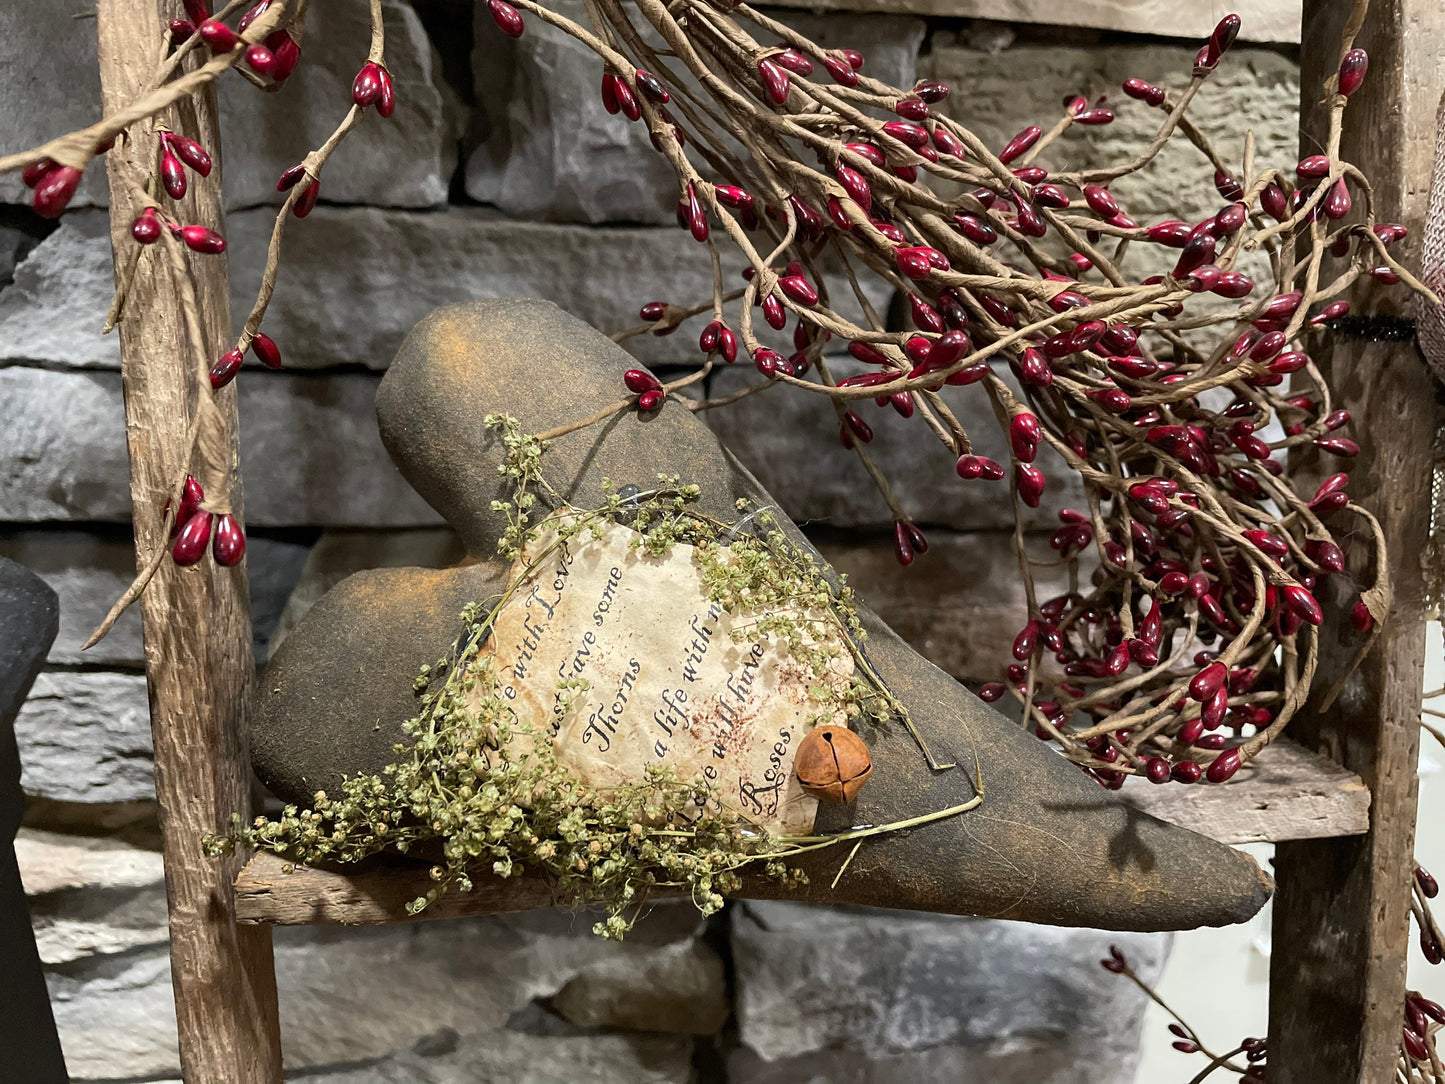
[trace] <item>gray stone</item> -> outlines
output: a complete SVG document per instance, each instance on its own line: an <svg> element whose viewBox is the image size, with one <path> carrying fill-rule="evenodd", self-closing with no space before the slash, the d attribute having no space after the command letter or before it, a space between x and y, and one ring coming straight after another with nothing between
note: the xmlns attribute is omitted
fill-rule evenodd
<svg viewBox="0 0 1445 1084"><path fill-rule="evenodd" d="M114 802L146 799L154 797L148 700L143 676L109 672L57 672L41 673L16 720L15 729L23 769L21 783L27 794L68 802Z"/></svg>
<svg viewBox="0 0 1445 1084"><path fill-rule="evenodd" d="M136 575L133 544L128 532L118 528L104 533L63 529L32 529L28 530L0 530L0 557L9 557L33 568L60 597L60 630L46 660L53 665L99 665L118 668L142 668L144 664L139 606L128 609L104 639L86 651L80 647ZM310 551L303 543L253 536L248 539L247 567L255 645L260 659Z"/></svg>
<svg viewBox="0 0 1445 1084"><path fill-rule="evenodd" d="M616 957L605 959L583 970L560 990L552 1002L553 1009L578 1027L627 1029L704 1036L718 1032L730 1014L723 961L711 948L696 942L683 942L671 946L647 959L640 968L634 960Z"/></svg>
<svg viewBox="0 0 1445 1084"><path fill-rule="evenodd" d="M916 650L942 670L962 680L997 681L1012 661L1011 647L1014 634L1027 620L1026 598L1009 535L999 532L959 532L928 530L929 551L908 568L900 568L894 555L891 531L862 540L837 532L814 532L817 549L840 572L846 573L858 596ZM1068 590L1067 573L1059 567L1037 566L1032 570L1040 600ZM1031 553L1049 553L1045 537L1031 534L1026 540Z"/></svg>
<svg viewBox="0 0 1445 1084"><path fill-rule="evenodd" d="M692 1041L683 1037L652 1034L628 1034L584 1036L532 1036L502 1031L473 1033L458 1037L462 1048L438 1057L408 1050L369 1066L321 1076L323 1084L557 1084L560 1080L573 1084L688 1084L692 1079Z"/></svg>
<svg viewBox="0 0 1445 1084"><path fill-rule="evenodd" d="M835 527L891 525L891 511L870 480L856 454L839 444L837 414L824 396L780 385L719 409L705 411L700 415L796 521ZM961 530L1013 529L1013 511L1009 497L1009 482L962 481L955 472L956 458L917 414L906 421L889 408L877 409L869 399L856 408L876 433L866 450L889 482L901 506L923 526L939 525ZM944 388L942 394L972 440L975 452L1009 466L1008 445L982 384ZM1057 508L1080 503L1084 498L1078 477L1047 447L1040 452L1037 463L1049 481L1044 500L1036 511L1019 505L1026 528L1057 527ZM739 364L716 372L709 390L714 397L729 394L761 379L752 367ZM869 368L845 357L833 363L833 374L840 378ZM998 370L1012 383L1005 366Z"/></svg>
<svg viewBox="0 0 1445 1084"><path fill-rule="evenodd" d="M0 293L0 363L39 362L66 366L119 368L119 337L100 334L114 289L108 215L99 211L72 211L62 218L58 227L15 266L13 283Z"/></svg>
<svg viewBox="0 0 1445 1084"><path fill-rule="evenodd" d="M464 555L460 540L450 527L392 531L361 531L331 530L324 532L310 551L269 640L266 657L277 648L310 607L338 583L354 572L382 567L410 567L443 568L458 563Z"/></svg>
<svg viewBox="0 0 1445 1084"><path fill-rule="evenodd" d="M535 912L528 915L368 929L288 928L276 932L276 961L281 1002L283 1056L288 1070L319 1074L329 1069L349 1084L389 1081L490 1082L577 1080L601 1084L686 1084L692 1041L684 1037L591 1035L540 1037L508 1028L511 1018L538 998L549 997L580 971L605 959L631 959L640 970L660 949L605 942L590 933L591 919L562 912ZM167 958L163 945L116 956L78 960L50 974L51 996L74 1080L149 1079L177 1074L175 1021ZM445 1028L457 1033L451 1042L436 1041Z"/></svg>
<svg viewBox="0 0 1445 1084"><path fill-rule="evenodd" d="M516 216L562 222L636 222L660 224L671 223L679 185L671 165L652 148L646 125L606 113L598 92L604 65L594 52L562 31L532 18L522 39L511 41L498 32L484 4L477 4L473 68L479 81L477 99L486 111L490 138L467 160L467 194ZM925 27L921 20L897 16L835 15L825 18L792 12L769 12L823 47L860 45L868 50L868 74L903 87L911 87ZM591 28L580 0L565 0L553 10ZM670 85L702 92L690 75L678 79L659 72ZM675 62L673 72L682 76L686 67Z"/></svg>
<svg viewBox="0 0 1445 1084"><path fill-rule="evenodd" d="M33 925L42 960L50 966L151 945L164 946L168 935L162 854L115 839L77 836L23 828L14 845L21 875L30 903Z"/></svg>
<svg viewBox="0 0 1445 1084"><path fill-rule="evenodd" d="M302 375L258 372L239 381L242 461L248 525L353 525L406 526L438 522L438 518L402 480L382 448L372 416L376 377L352 373L319 379ZM0 370L0 412L17 422L0 434L0 521L58 520L125 521L131 517L120 376L112 372L63 372L17 367Z"/></svg>
<svg viewBox="0 0 1445 1084"><path fill-rule="evenodd" d="M1300 40L1301 0L1236 0L1228 5L1180 3L1176 0L1073 0L1065 5L1053 0L774 0L788 6L827 10L894 12L959 19L965 17L1071 27L1071 38L1106 30L1165 37L1195 39L1195 47L1205 39L1225 11L1238 12L1243 22L1239 40L1290 43Z"/></svg>
<svg viewBox="0 0 1445 1084"><path fill-rule="evenodd" d="M105 521L129 519L128 463L119 375L114 373L65 373L23 368L0 369L0 414L11 420L0 435L0 519L14 521L82 519Z"/></svg>
<svg viewBox="0 0 1445 1084"><path fill-rule="evenodd" d="M593 228L512 221L492 211L475 208L433 214L322 207L287 232L280 282L264 325L282 348L287 369L349 366L386 369L405 334L434 307L445 302L490 297L546 298L608 334L637 325L640 305L657 297L690 304L712 296L712 276L706 251L680 229ZM18 266L14 285L0 293L0 362L36 362L69 367L119 367L118 341L98 334L112 295L110 244L104 216L96 211L72 214ZM232 311L238 321L249 312L262 271L273 218L261 209L230 215ZM695 320L670 337L640 335L625 344L634 356L647 363L696 362L701 320ZM737 282L742 257L725 250L725 281ZM884 307L889 293L885 283L868 280L871 303ZM848 318L859 319L857 304L845 297L838 308ZM243 393L250 376L249 368L239 380Z"/></svg>
<svg viewBox="0 0 1445 1084"><path fill-rule="evenodd" d="M366 0L349 0L309 10L301 66L278 93L264 93L234 74L222 77L217 84L223 137L223 189L229 207L277 201L276 177L329 137L350 104L350 83L366 56L370 33ZM387 62L397 84L398 108L390 120L368 115L348 136L324 170L325 200L428 208L445 202L455 161L456 109L444 99L429 42L411 5L385 0ZM26 103L0 117L0 153L22 150L97 121L101 115L94 4L85 0L61 0L43 5L9 4L0 13L0 100ZM104 167L93 163L71 205L78 207L109 202ZM29 202L18 173L0 177L0 202Z"/></svg>
<svg viewBox="0 0 1445 1084"><path fill-rule="evenodd" d="M134 544L118 530L104 535L74 530L0 530L0 557L8 557L32 568L59 597L59 631L46 660L52 665L85 663L136 669L144 665L139 607L130 608L103 641L84 653L80 646L135 576Z"/></svg>
<svg viewBox="0 0 1445 1084"><path fill-rule="evenodd" d="M1001 1084L1108 1084L1131 1079L1145 997L1134 985L1102 970L1097 961L1116 943L1147 982L1157 979L1168 951L1168 935L1056 929L1016 923L893 912L826 909L795 904L750 902L734 907L731 926L740 1042L753 1057L741 1059L730 1079L750 1084L834 1080L875 1084L976 1079L958 1071L958 1061L975 1063L978 1078ZM836 1076L817 1073L821 1053L823 1066L845 1067L849 1061L877 1061L873 1069L846 1068ZM995 1057L1010 1069L1006 1076L992 1064Z"/></svg>

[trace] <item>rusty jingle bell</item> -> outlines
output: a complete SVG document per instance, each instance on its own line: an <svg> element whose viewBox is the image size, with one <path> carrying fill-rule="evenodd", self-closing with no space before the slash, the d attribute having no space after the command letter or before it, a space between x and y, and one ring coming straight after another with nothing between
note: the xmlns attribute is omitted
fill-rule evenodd
<svg viewBox="0 0 1445 1084"><path fill-rule="evenodd" d="M866 745L858 735L843 726L823 725L810 732L800 744L794 762L794 770L805 792L820 801L838 803L853 801L872 772L871 756Z"/></svg>

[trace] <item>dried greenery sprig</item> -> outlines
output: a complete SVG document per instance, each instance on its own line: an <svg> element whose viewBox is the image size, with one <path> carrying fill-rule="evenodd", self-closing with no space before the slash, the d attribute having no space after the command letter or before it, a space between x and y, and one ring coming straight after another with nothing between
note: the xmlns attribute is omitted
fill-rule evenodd
<svg viewBox="0 0 1445 1084"><path fill-rule="evenodd" d="M838 875L864 840L962 814L983 802L981 775L969 801L898 822L818 835L774 835L749 817L722 804L708 781L680 779L670 766L648 766L644 779L599 790L559 761L537 720L520 717L500 690L492 657L482 650L499 612L560 549L583 547L609 524L624 524L634 532L633 546L655 557L682 543L690 546L709 600L730 613L751 618L734 629L806 664L817 721L832 721L841 714L877 725L905 712L857 647L865 636L848 587L787 539L768 509L748 510L740 523L726 524L693 509L699 489L663 476L655 490L624 495L610 489L605 506L588 512L569 508L547 518L545 539L535 518L539 491L560 504L540 471L545 442L521 432L515 418L489 417L507 452L500 469L514 491L493 506L508 518L497 551L521 565L505 593L485 606L472 604L461 615L463 631L447 655L422 670L415 687L424 697L420 714L403 724L406 740L395 747L398 759L380 774L347 777L339 797L318 791L308 810L288 805L277 819L259 818L230 837L207 842L214 854L241 844L305 863L353 862L385 850L433 857L432 888L408 906L414 914L450 890L469 891L478 867L505 878L536 870L553 880L559 900L573 906L602 905L609 914L594 930L609 939L623 936L648 900L658 894L687 894L705 915L719 909L726 894L740 891L745 867L795 887L806 879L788 860L812 851L853 843ZM831 669L838 635L853 649L857 670L845 687L820 679ZM564 681L556 692L561 705L586 688Z"/></svg>

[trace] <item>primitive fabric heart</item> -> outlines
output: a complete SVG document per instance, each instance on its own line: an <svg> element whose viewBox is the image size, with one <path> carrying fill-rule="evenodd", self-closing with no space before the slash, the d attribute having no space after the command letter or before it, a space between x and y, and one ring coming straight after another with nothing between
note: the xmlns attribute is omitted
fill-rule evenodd
<svg viewBox="0 0 1445 1084"><path fill-rule="evenodd" d="M508 519L493 503L510 497L510 482L497 471L505 456L499 432L483 422L488 415L511 415L528 434L587 417L619 398L632 358L610 339L546 301L502 299L438 308L410 333L380 386L376 409L384 443L406 479L461 535L471 562L450 570L384 569L352 575L312 608L274 655L261 680L250 739L257 773L280 798L305 806L318 789L338 790L343 775L378 772L395 760L403 722L417 713L415 676L457 640L463 606L499 595L510 569L495 553ZM1062 925L1148 931L1237 923L1257 913L1273 885L1249 856L1134 810L911 649L872 613L860 605L869 662L908 710L922 740L947 770L933 770L904 726L854 724L872 756L872 772L852 803L818 806L815 832L898 822L966 802L975 795L975 762L983 780L984 800L964 814L865 840L834 887L847 847L806 854L795 860L808 874L808 884L786 889L767 878L748 879L744 894L1018 919ZM662 472L699 486L698 511L731 523L743 498L753 507L774 505L767 493L683 403L671 400L651 415L630 408L552 441L543 458L553 505L602 507L612 486L651 485ZM800 548L808 543L789 521L782 525Z"/></svg>

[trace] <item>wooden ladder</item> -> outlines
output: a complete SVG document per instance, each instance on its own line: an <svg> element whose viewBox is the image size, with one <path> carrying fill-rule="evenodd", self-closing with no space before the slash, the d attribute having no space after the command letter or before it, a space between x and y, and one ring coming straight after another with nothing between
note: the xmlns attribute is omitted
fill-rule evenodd
<svg viewBox="0 0 1445 1084"><path fill-rule="evenodd" d="M1393 1077L1405 985L1425 618L1419 563L1429 530L1431 458L1439 417L1436 386L1412 345L1343 341L1318 360L1363 437L1351 493L1381 519L1389 544L1397 600L1378 644L1329 712L1297 719L1290 734L1227 787L1126 788L1123 798L1156 815L1230 843L1272 841L1278 845L1269 1032L1272 1084L1383 1084ZM270 927L277 924L370 924L409 921L403 906L427 886L426 871L403 865L351 876L302 869L287 875L273 856L219 862L202 854L202 837L229 829L231 815L250 804L244 727L253 666L245 569L223 570L207 562L183 573L166 562L142 600L181 1061L190 1084L279 1084L281 1055ZM1445 7L1440 0L1374 0L1359 43L1371 54L1370 75L1348 110L1343 152L1371 175L1379 219L1405 221L1418 239L1433 152L1434 108L1445 80ZM187 399L203 393L184 357L180 287L160 261L146 260L127 303L145 319L121 322L121 345L138 556L167 544L160 529L166 491L181 468ZM106 110L135 98L162 31L155 0L100 0L97 19ZM1304 153L1315 153L1318 88L1339 63L1340 31L1355 4L1350 0L1305 0L1303 25ZM444 896L424 918L495 914L551 905L551 890L539 880L481 878L472 894ZM216 357L229 346L228 287L222 258L193 260L209 345ZM219 146L214 97L206 93L162 120L213 147ZM130 260L129 223L142 208L112 169L111 219L117 262ZM194 222L220 223L218 177L193 179L186 207ZM1351 659L1351 643L1330 641L1323 646L1321 674L1340 673ZM1367 289L1356 300L1357 312L1401 304L1399 292L1378 299ZM145 135L114 151L155 161ZM235 438L235 391L222 392Z"/></svg>

